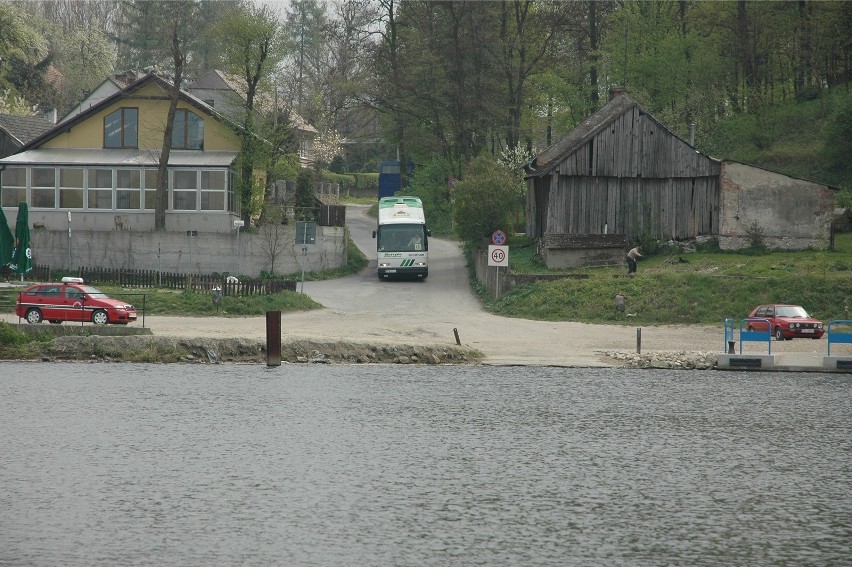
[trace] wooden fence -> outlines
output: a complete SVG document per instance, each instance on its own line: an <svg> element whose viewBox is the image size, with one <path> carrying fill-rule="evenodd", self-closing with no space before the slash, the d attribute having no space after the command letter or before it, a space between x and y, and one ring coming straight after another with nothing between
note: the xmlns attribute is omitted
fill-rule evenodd
<svg viewBox="0 0 852 567"><path fill-rule="evenodd" d="M242 296L263 295L288 291L296 292L296 281L281 279L255 279L231 280L225 275L203 275L162 272L154 270L126 270L99 268L81 268L77 269L77 277L81 277L88 284L113 284L128 288L165 288L208 292L215 287L220 287L224 296ZM50 267L36 266L26 278L31 281L52 281Z"/></svg>

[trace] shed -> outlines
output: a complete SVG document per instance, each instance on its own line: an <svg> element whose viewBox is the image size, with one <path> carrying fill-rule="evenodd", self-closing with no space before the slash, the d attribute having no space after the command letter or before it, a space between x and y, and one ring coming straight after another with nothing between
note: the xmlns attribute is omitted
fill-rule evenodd
<svg viewBox="0 0 852 567"><path fill-rule="evenodd" d="M720 161L701 154L625 94L615 94L608 103L556 143L537 156L527 170L527 233L538 242L543 256L548 257L547 242L567 241L564 237L553 235L622 235L625 242L642 238L665 239L687 239L702 235L716 235L719 227L719 183ZM619 248L617 255L620 262L624 248Z"/></svg>
<svg viewBox="0 0 852 567"><path fill-rule="evenodd" d="M821 249L830 246L834 187L726 159L722 160L703 155L640 106L635 100L620 92L613 92L612 100L552 146L540 153L527 167L527 234L534 239L548 267L565 267L621 261L626 243L638 240L689 240L703 235L718 238L721 249L746 248L757 229L765 245L774 249ZM618 235L601 239L600 235Z"/></svg>

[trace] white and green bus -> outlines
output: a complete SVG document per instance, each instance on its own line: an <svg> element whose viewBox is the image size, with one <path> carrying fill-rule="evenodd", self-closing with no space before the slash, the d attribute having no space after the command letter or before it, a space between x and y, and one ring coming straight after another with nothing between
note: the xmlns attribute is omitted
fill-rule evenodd
<svg viewBox="0 0 852 567"><path fill-rule="evenodd" d="M428 273L428 238L431 234L427 227L422 203L419 198L407 196L381 197L378 207L378 223L377 230L373 232L373 237L377 239L377 270L379 279L387 279L393 277L413 277L426 280Z"/></svg>

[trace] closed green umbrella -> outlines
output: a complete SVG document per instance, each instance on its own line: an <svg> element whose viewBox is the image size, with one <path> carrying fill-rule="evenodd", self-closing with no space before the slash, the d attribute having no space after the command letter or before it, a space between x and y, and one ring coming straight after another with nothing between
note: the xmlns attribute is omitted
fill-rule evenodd
<svg viewBox="0 0 852 567"><path fill-rule="evenodd" d="M4 212L0 208L0 269L11 262L14 245L14 238L11 232Z"/></svg>
<svg viewBox="0 0 852 567"><path fill-rule="evenodd" d="M20 274L22 282L25 274L29 273L32 268L32 253L30 245L30 236L28 222L28 208L26 203L20 203L16 222L15 243L10 264L10 269L14 272Z"/></svg>

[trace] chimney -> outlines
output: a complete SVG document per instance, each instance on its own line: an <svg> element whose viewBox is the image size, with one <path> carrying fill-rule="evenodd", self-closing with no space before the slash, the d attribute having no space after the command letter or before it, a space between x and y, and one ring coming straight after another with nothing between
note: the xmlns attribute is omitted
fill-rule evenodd
<svg viewBox="0 0 852 567"><path fill-rule="evenodd" d="M52 124L56 124L58 119L58 112L56 108L54 108L44 112L44 118Z"/></svg>
<svg viewBox="0 0 852 567"><path fill-rule="evenodd" d="M626 89L622 87L611 87L609 90L609 101L613 100L618 96L627 93Z"/></svg>

